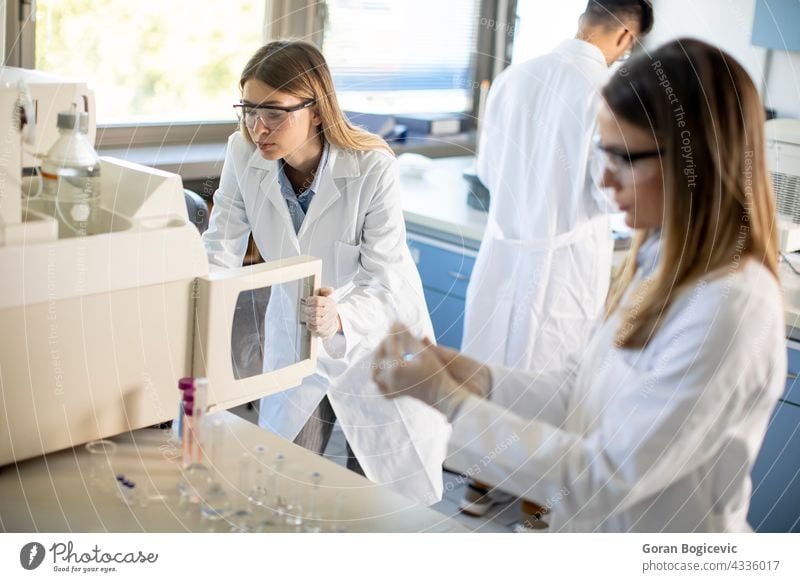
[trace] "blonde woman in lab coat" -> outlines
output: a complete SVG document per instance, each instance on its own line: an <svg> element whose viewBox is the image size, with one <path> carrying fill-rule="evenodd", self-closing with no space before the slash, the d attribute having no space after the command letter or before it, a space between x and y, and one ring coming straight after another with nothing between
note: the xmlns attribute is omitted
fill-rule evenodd
<svg viewBox="0 0 800 582"><path fill-rule="evenodd" d="M395 334L383 342L376 356L382 360L408 353L412 363L375 375L381 389L389 396L413 395L443 411L454 422L448 464L521 496L543 500L547 511L541 518L551 531L748 531L750 473L786 376L783 306L778 277L774 203L765 163L763 111L755 86L740 64L717 48L696 40L675 41L622 67L603 90L598 147L605 160L603 179L637 235L622 281L602 325L596 329L582 355L557 372L533 373L483 365L454 352L420 344L410 333Z"/></svg>
<svg viewBox="0 0 800 582"><path fill-rule="evenodd" d="M337 418L347 439L348 467L377 482L388 484L414 500L433 503L442 496L441 466L450 429L442 415L419 403L393 403L375 394L362 393L357 385L339 386L337 382L352 365L372 352L395 317L402 317L420 334L432 333L418 272L407 247L395 158L383 139L349 125L338 105L329 70L322 54L312 45L299 41L274 41L261 48L246 65L241 77L240 130L230 137L220 183L204 241L211 264L232 269L241 266L250 233L266 262L306 254L322 258L322 290L305 307L309 330L322 340L317 372L297 388L261 399L259 425L322 455ZM265 321L265 369L294 362L293 325L285 325L286 313L295 313L293 306L282 305L274 288ZM361 384L372 388L367 360Z"/></svg>

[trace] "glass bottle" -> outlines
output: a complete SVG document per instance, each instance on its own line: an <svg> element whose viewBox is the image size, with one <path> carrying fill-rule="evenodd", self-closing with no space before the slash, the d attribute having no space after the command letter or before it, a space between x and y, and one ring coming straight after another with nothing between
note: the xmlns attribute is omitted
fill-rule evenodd
<svg viewBox="0 0 800 582"><path fill-rule="evenodd" d="M59 238L67 238L85 236L97 232L101 188L100 173L100 161L97 153L87 137L89 116L87 112L79 112L74 104L72 110L58 113L57 124L59 136L48 152L42 163L41 170L43 181L42 203L44 212L55 217L59 224Z"/></svg>

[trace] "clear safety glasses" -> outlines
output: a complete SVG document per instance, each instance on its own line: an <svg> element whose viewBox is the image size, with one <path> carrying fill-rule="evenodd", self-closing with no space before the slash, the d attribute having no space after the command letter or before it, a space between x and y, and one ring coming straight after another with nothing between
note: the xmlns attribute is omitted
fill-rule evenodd
<svg viewBox="0 0 800 582"><path fill-rule="evenodd" d="M270 131L274 131L279 129L291 119L294 112L305 109L314 105L316 101L312 100L290 107L284 107L272 105L254 105L244 102L240 102L233 105L240 122L243 122L246 127L251 130L255 128L257 121L261 122L262 126Z"/></svg>
<svg viewBox="0 0 800 582"><path fill-rule="evenodd" d="M635 152L604 146L599 139L595 139L593 143L593 148L602 169L610 171L620 182L629 182L633 179L636 163L641 160L654 157L661 155L661 151L657 149Z"/></svg>

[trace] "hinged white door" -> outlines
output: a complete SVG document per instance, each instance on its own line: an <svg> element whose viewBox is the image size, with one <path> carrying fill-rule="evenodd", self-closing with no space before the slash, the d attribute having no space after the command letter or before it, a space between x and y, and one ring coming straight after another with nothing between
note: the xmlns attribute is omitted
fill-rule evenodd
<svg viewBox="0 0 800 582"><path fill-rule="evenodd" d="M226 409L299 385L303 379L316 371L317 342L307 331L301 307L301 300L317 293L321 274L321 260L306 255L252 266L213 272L207 276L196 279L192 368L194 377L207 377L209 382L209 410Z"/></svg>

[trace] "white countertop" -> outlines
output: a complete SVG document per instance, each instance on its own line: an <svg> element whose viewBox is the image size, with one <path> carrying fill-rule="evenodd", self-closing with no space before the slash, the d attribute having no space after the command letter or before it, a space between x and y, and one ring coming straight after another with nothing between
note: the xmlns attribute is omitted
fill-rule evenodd
<svg viewBox="0 0 800 582"><path fill-rule="evenodd" d="M410 230L417 232L433 231L442 235L445 240L456 243L463 242L464 246L475 249L480 244L487 222L487 213L467 206L468 184L462 176L463 170L474 163L474 157L470 156L434 159L428 170L418 177L410 176L401 169L400 183L403 197L404 216Z"/></svg>
<svg viewBox="0 0 800 582"><path fill-rule="evenodd" d="M176 487L180 477L179 451L167 430L143 429L112 438L119 447L112 461L113 472L135 482L139 497L147 502L127 505L115 495L112 471L107 469L105 490L90 479L90 456L82 446L0 468L0 530L8 532L142 532L229 531L231 523L203 520L196 506L181 502ZM318 497L324 529L354 532L466 532L461 524L429 508L418 505L387 487L378 485L332 462L266 431L228 412L211 415L223 421L222 467L223 483L230 498L245 499L238 492L239 461L244 452L252 453L257 444L267 447L269 462L280 451L286 456L282 485L298 492L307 508L310 503L310 476L314 470L323 474ZM266 531L294 531L284 526L274 526Z"/></svg>
<svg viewBox="0 0 800 582"><path fill-rule="evenodd" d="M433 159L429 168L419 176L412 176L405 172L401 163L400 183L403 199L404 216L410 230L440 237L444 240L476 250L481 242L487 223L487 213L473 208L467 205L469 185L462 175L463 171L475 163L474 156L453 157ZM625 227L623 214L611 216L612 227L616 230L630 230Z"/></svg>

